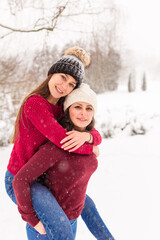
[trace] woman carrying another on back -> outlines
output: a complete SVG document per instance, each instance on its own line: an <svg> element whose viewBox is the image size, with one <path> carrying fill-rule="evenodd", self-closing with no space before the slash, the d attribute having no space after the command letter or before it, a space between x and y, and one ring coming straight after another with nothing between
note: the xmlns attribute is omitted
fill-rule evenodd
<svg viewBox="0 0 160 240"><path fill-rule="evenodd" d="M87 214L88 218L92 218L92 225L88 226L90 230L97 239L106 240L104 239L112 240L114 239L100 217L91 199L86 194L87 185L91 176L96 169L98 164L96 157L98 150L96 146L93 146L93 154L89 155L82 155L68 152L55 146L52 142L48 142L42 146L38 150L15 176L13 181L13 185L19 211L21 214L23 219L31 225L27 230L28 238L29 240L42 239L48 240L67 239L71 240L75 238L77 219L82 212L82 218ZM66 98L64 102L64 114L60 117L59 122L63 127L69 131L74 130L81 132L89 132L93 130L94 126L94 114L97 108L96 95L89 87L88 85L82 83L79 88L72 91ZM72 230L69 234L64 230L60 239L58 233L60 228L63 228L65 222L69 222L70 221L72 225ZM45 174L44 183L45 187L36 182L31 183L43 174ZM40 187L42 195L31 197L37 187ZM85 200L93 206L88 210L83 211ZM33 228L39 224L39 232L47 231L45 235L40 234ZM43 208L38 208L39 202L42 197L44 202ZM52 229L55 234L51 234L50 229ZM92 216L96 214L96 219ZM51 191L49 195L48 189ZM32 183L32 188L29 187Z"/></svg>
<svg viewBox="0 0 160 240"><path fill-rule="evenodd" d="M41 145L45 144L49 140L57 146L61 148L62 146L66 150L75 152L79 154L92 154L93 150L93 145L98 145L101 141L101 135L94 129L90 133L88 132L71 131L67 132L56 120L62 113L62 104L66 95L67 95L80 85L84 77L84 67L90 64L90 55L80 47L73 47L73 48L67 49L64 55L56 62L52 65L48 72L48 77L24 99L18 113L15 124L15 129L12 141L14 143L5 177L5 184L7 193L13 202L16 203L15 195L13 189L12 182L14 177L21 168L25 165L38 149ZM34 190L34 195L38 194L41 189Z"/></svg>
<svg viewBox="0 0 160 240"><path fill-rule="evenodd" d="M95 129L89 133L85 132L72 131L68 132L64 129L60 125L56 120L62 113L62 103L65 96L69 94L72 90L80 85L84 76L84 66L87 66L90 62L90 56L82 48L74 47L67 50L64 55L56 62L51 67L48 72L48 77L34 90L25 98L19 110L15 124L15 129L12 143L14 143L5 178L5 184L7 193L13 202L16 203L15 195L13 190L12 181L17 172L25 165L38 149L38 148L49 140L59 147L65 147L64 149L68 151L73 151L80 154L92 154L93 146L101 143L101 137ZM93 219L88 218L87 214L84 214L83 219L88 227ZM41 188L34 189L34 197L41 195ZM83 213L85 213L85 210L91 208L86 200ZM43 205L43 199L38 203ZM64 144L67 140L67 146ZM70 228L70 225L64 227ZM60 230L59 235L60 237Z"/></svg>

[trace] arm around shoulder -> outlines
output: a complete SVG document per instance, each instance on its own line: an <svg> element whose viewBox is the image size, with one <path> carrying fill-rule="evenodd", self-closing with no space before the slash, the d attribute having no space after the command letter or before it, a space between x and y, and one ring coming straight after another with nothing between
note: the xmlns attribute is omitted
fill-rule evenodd
<svg viewBox="0 0 160 240"><path fill-rule="evenodd" d="M62 139L64 139L67 135L66 136L67 131L57 122L55 118L51 107L47 100L41 97L36 95L37 96L30 97L25 104L24 108L24 112L28 118L37 129L47 138L53 143L57 146L61 148L62 144L60 143ZM80 154L92 154L93 150L92 145L91 147L89 143L85 143L75 151L73 152ZM69 150L70 149L66 150L69 151Z"/></svg>

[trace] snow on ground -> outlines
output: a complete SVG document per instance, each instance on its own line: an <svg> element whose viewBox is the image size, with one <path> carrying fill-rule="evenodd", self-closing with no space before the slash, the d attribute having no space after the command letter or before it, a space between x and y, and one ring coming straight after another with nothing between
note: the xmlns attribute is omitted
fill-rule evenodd
<svg viewBox="0 0 160 240"><path fill-rule="evenodd" d="M160 238L159 224L160 220L160 195L159 190L160 176L159 172L160 166L160 152L159 148L160 136L160 110L159 106L160 98L160 85L154 85L146 92L139 91L130 94L123 90L116 92L102 94L98 96L99 106L99 110L97 115L97 119L104 118L106 109L111 111L115 116L111 118L121 117L120 112L128 107L137 114L141 114L147 122L148 130L146 135L127 136L129 134L119 133L113 138L104 139L100 147L99 167L90 180L87 192L95 202L98 209L106 224L117 240L148 240L152 239L159 240ZM25 233L25 224L22 220L15 206L6 195L3 181L6 167L12 146L0 149L1 158L0 163L0 239L9 240L23 240L27 239ZM85 239L90 240L95 239L88 230L81 219L79 218L77 235L76 240L80 240Z"/></svg>

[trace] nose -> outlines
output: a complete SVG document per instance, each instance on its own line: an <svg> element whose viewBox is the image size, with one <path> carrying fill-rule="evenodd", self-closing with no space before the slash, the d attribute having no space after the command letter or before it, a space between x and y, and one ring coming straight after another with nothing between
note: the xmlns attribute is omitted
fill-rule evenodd
<svg viewBox="0 0 160 240"><path fill-rule="evenodd" d="M63 90L66 90L68 86L67 82L63 82L62 84Z"/></svg>
<svg viewBox="0 0 160 240"><path fill-rule="evenodd" d="M85 109L81 109L81 115L85 116L86 114L86 110Z"/></svg>

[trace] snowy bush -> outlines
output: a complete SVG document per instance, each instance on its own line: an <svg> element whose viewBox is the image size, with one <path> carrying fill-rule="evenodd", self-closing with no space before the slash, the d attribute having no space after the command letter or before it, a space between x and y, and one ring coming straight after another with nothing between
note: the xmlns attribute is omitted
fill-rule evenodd
<svg viewBox="0 0 160 240"><path fill-rule="evenodd" d="M0 120L0 146L7 146L9 144L9 140L11 136L13 128L13 127L10 122L9 119L6 121L4 121Z"/></svg>
<svg viewBox="0 0 160 240"><path fill-rule="evenodd" d="M127 108L123 108L125 109L115 109L109 110L108 108L105 112L105 115L103 112L103 117L99 115L97 119L98 121L98 126L97 126L100 130L103 137L106 138L111 138L121 134L121 135L125 135L130 136L141 134L146 134L150 127L150 122L151 116L150 116L136 112L131 109Z"/></svg>
<svg viewBox="0 0 160 240"><path fill-rule="evenodd" d="M0 97L3 97L3 101L0 105L0 117L1 115L0 122L0 146L5 146L9 144L9 140L11 136L13 129L13 127L15 119L15 105L14 107L13 102L10 95L8 93L4 98L1 93Z"/></svg>

